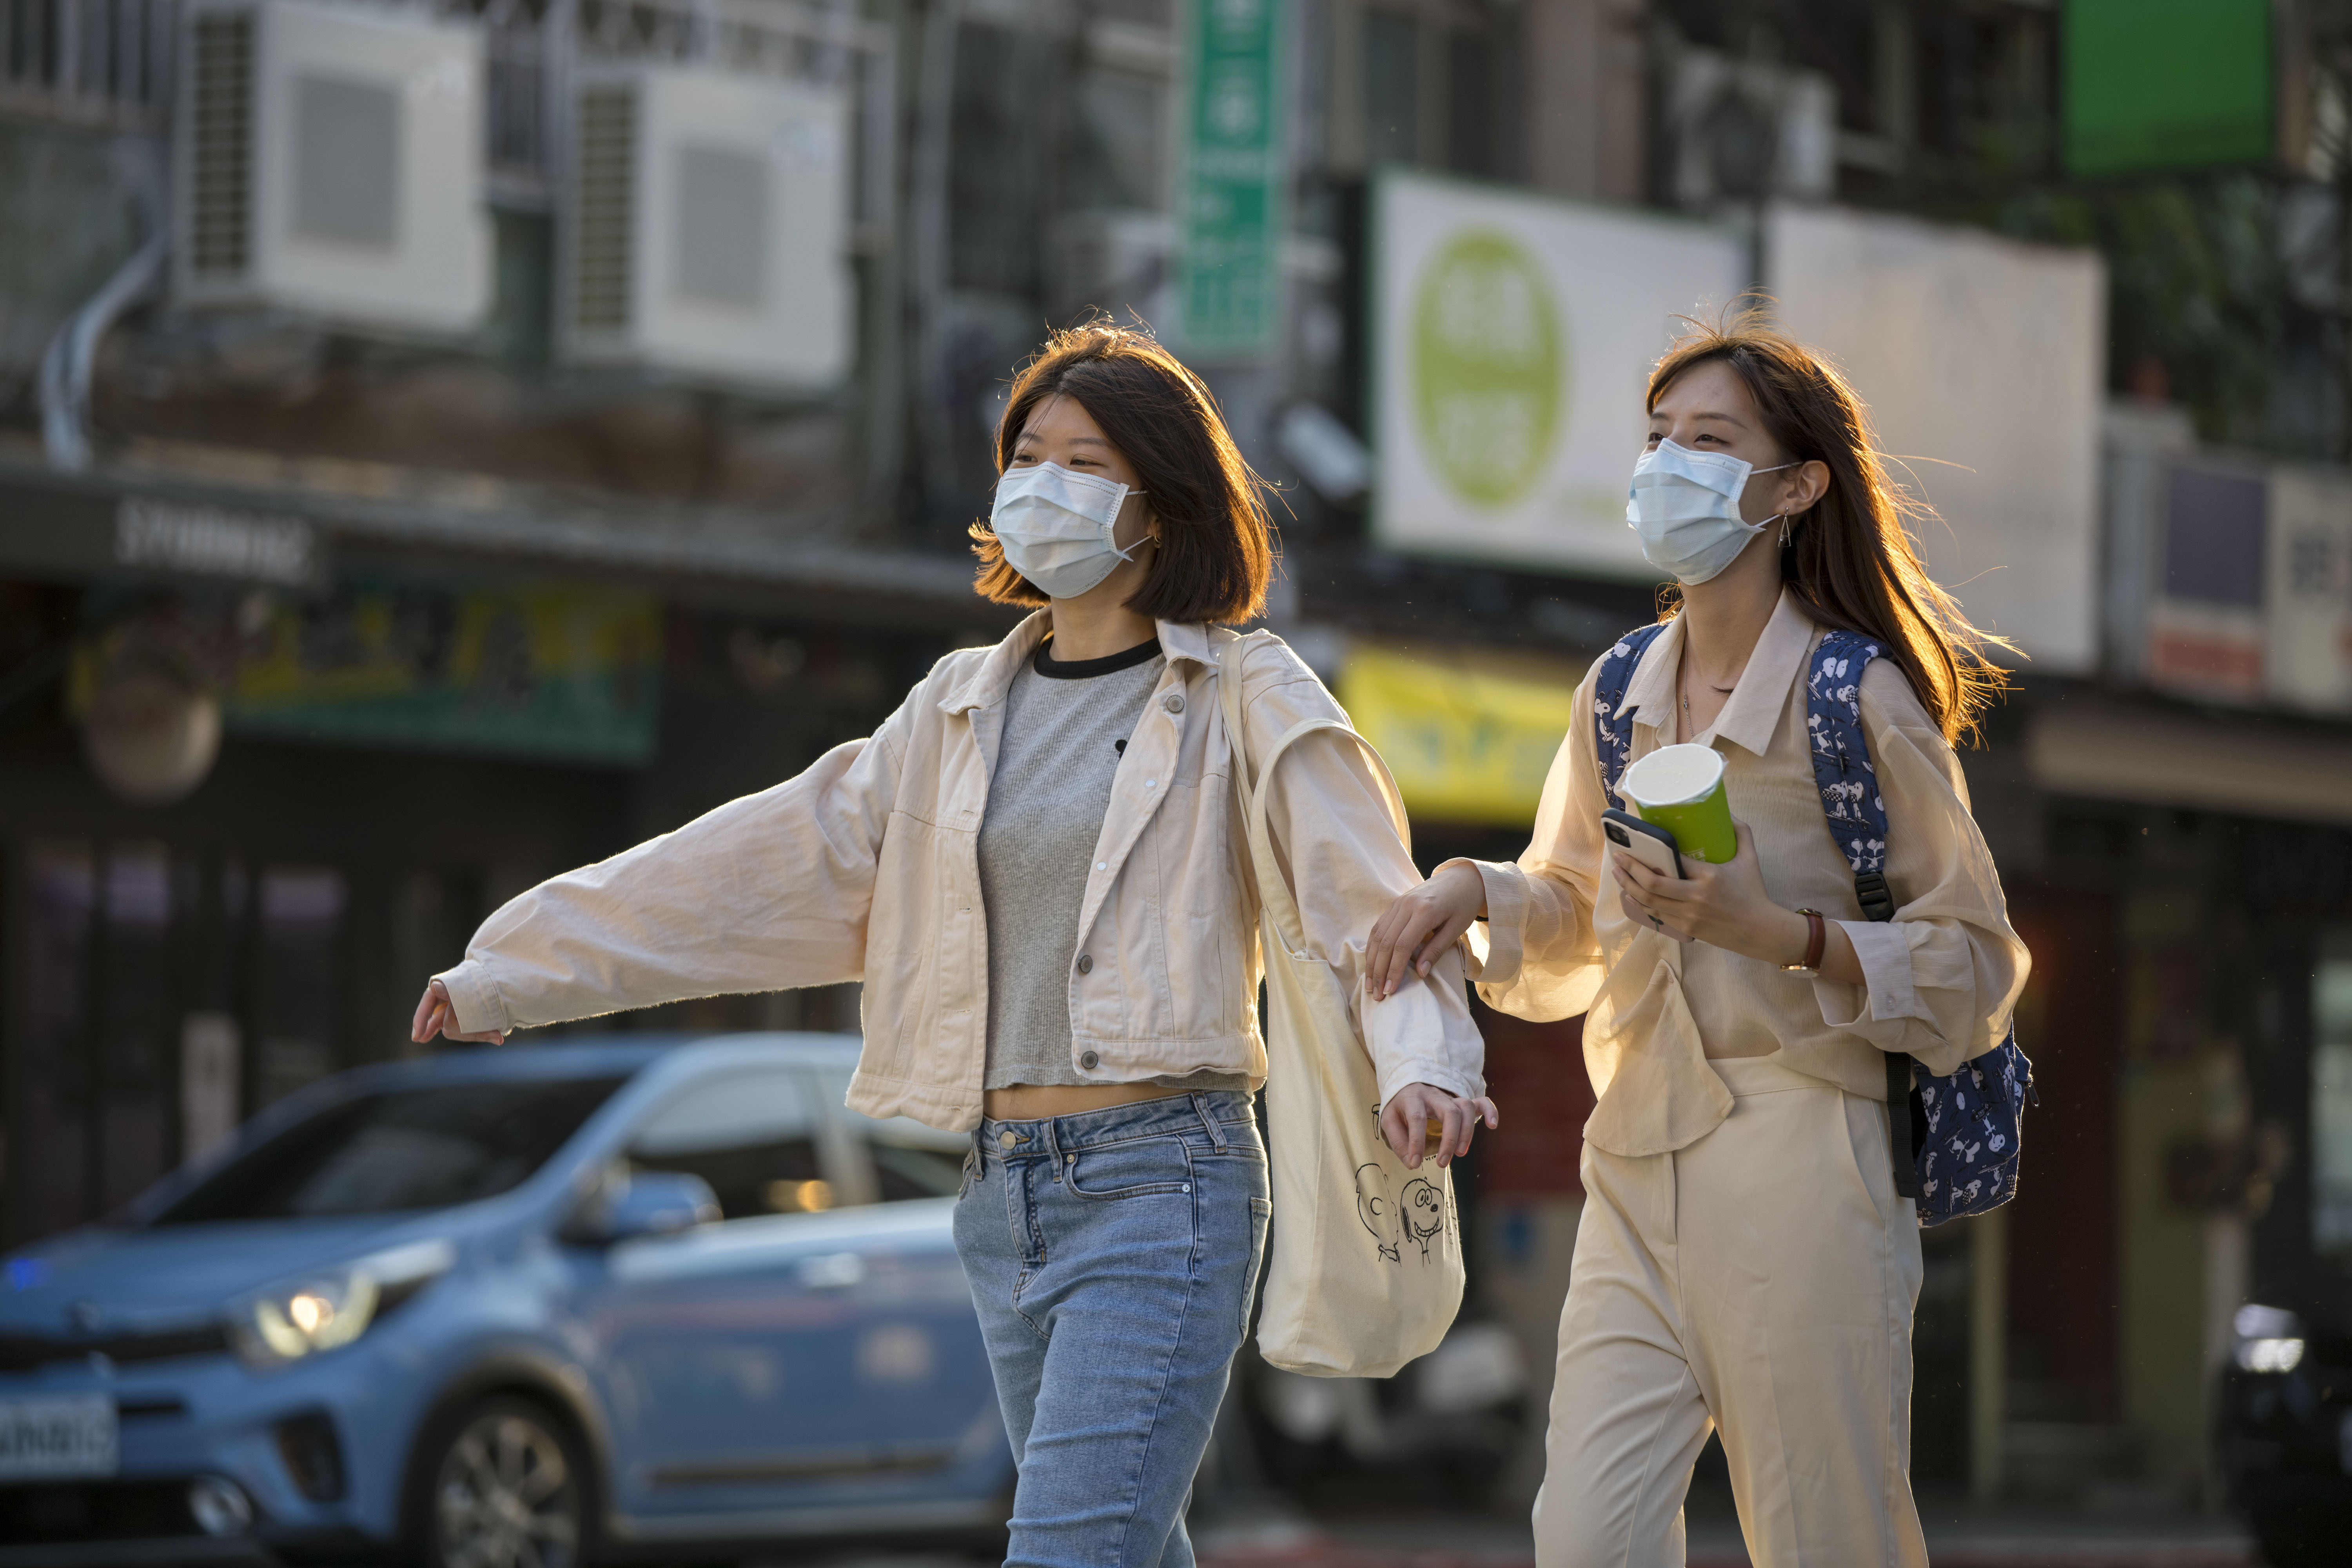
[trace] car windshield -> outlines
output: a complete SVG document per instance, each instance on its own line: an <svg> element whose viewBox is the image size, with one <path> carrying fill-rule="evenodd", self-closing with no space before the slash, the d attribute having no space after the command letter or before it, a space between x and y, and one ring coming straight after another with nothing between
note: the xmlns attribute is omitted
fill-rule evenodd
<svg viewBox="0 0 2352 1568"><path fill-rule="evenodd" d="M492 1196L516 1186L541 1166L625 1079L611 1077L451 1084L369 1092L331 1104L243 1153L176 1200L150 1222L157 1226L269 1218L343 1216L448 1207Z"/></svg>

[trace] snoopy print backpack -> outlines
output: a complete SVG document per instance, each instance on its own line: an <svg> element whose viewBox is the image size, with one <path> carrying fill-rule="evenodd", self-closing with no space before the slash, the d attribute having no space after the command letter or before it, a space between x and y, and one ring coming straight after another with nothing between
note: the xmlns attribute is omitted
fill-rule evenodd
<svg viewBox="0 0 2352 1568"><path fill-rule="evenodd" d="M2028 1099L2038 1105L2030 1062L2016 1042L2013 1025L2000 1047L1940 1077L1907 1055L1885 1052L1894 1173L1898 1194L1913 1198L1923 1227L1988 1212L2014 1197L2018 1177L2022 1110ZM1807 673L1808 723L1814 772L1831 832L1850 863L1861 911L1870 921L1892 921L1896 905L1884 874L1888 827L1860 720L1859 690L1866 666L1883 653L1876 642L1854 633L1831 629L1812 655ZM1594 714L1603 788L1612 806L1623 809L1615 788L1630 759L1631 724L1622 704L1641 654L1664 627L1662 622L1627 634L1605 656L1595 682Z"/></svg>

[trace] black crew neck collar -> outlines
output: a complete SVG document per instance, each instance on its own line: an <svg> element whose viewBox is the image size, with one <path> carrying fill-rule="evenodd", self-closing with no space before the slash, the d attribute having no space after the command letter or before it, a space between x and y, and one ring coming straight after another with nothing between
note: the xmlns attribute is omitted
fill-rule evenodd
<svg viewBox="0 0 2352 1568"><path fill-rule="evenodd" d="M1051 637L1040 644L1034 657L1033 668L1039 676L1057 679L1081 679L1112 674L1141 665L1160 655L1161 649L1156 637L1121 652L1092 659L1063 661L1051 655Z"/></svg>

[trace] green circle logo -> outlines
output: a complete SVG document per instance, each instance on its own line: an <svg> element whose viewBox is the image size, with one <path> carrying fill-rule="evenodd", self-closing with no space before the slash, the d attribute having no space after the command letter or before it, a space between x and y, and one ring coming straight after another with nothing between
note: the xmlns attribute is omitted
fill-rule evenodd
<svg viewBox="0 0 2352 1568"><path fill-rule="evenodd" d="M1497 508L1517 500L1537 478L1550 452L1563 402L1565 348L1545 275L1525 248L1507 235L1489 230L1464 233L1441 250L1424 272L1414 301L1410 373L1422 441L1435 470L1451 489L1470 502Z"/></svg>

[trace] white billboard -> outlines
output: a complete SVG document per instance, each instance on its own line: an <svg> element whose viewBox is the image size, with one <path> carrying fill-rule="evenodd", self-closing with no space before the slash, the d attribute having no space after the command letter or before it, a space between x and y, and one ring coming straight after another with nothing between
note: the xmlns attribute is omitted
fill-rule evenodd
<svg viewBox="0 0 2352 1568"><path fill-rule="evenodd" d="M1835 357L1875 416L1880 448L1903 459L1893 472L1933 504L1940 518L1922 529L1919 542L1934 576L1958 597L1973 622L2015 639L2039 669L2080 673L2097 661L2097 516L2106 277L2096 252L2016 243L1984 232L1835 208L1779 206L1768 216L1764 270L1789 332Z"/></svg>
<svg viewBox="0 0 2352 1568"><path fill-rule="evenodd" d="M1383 545L1409 552L1646 580L1655 579L1624 519L1628 482L1647 435L1643 394L1648 368L1673 341L1677 313L1714 318L1748 283L1743 244L1728 231L1692 221L1614 209L1399 171L1382 173L1375 195L1374 534Z"/></svg>

